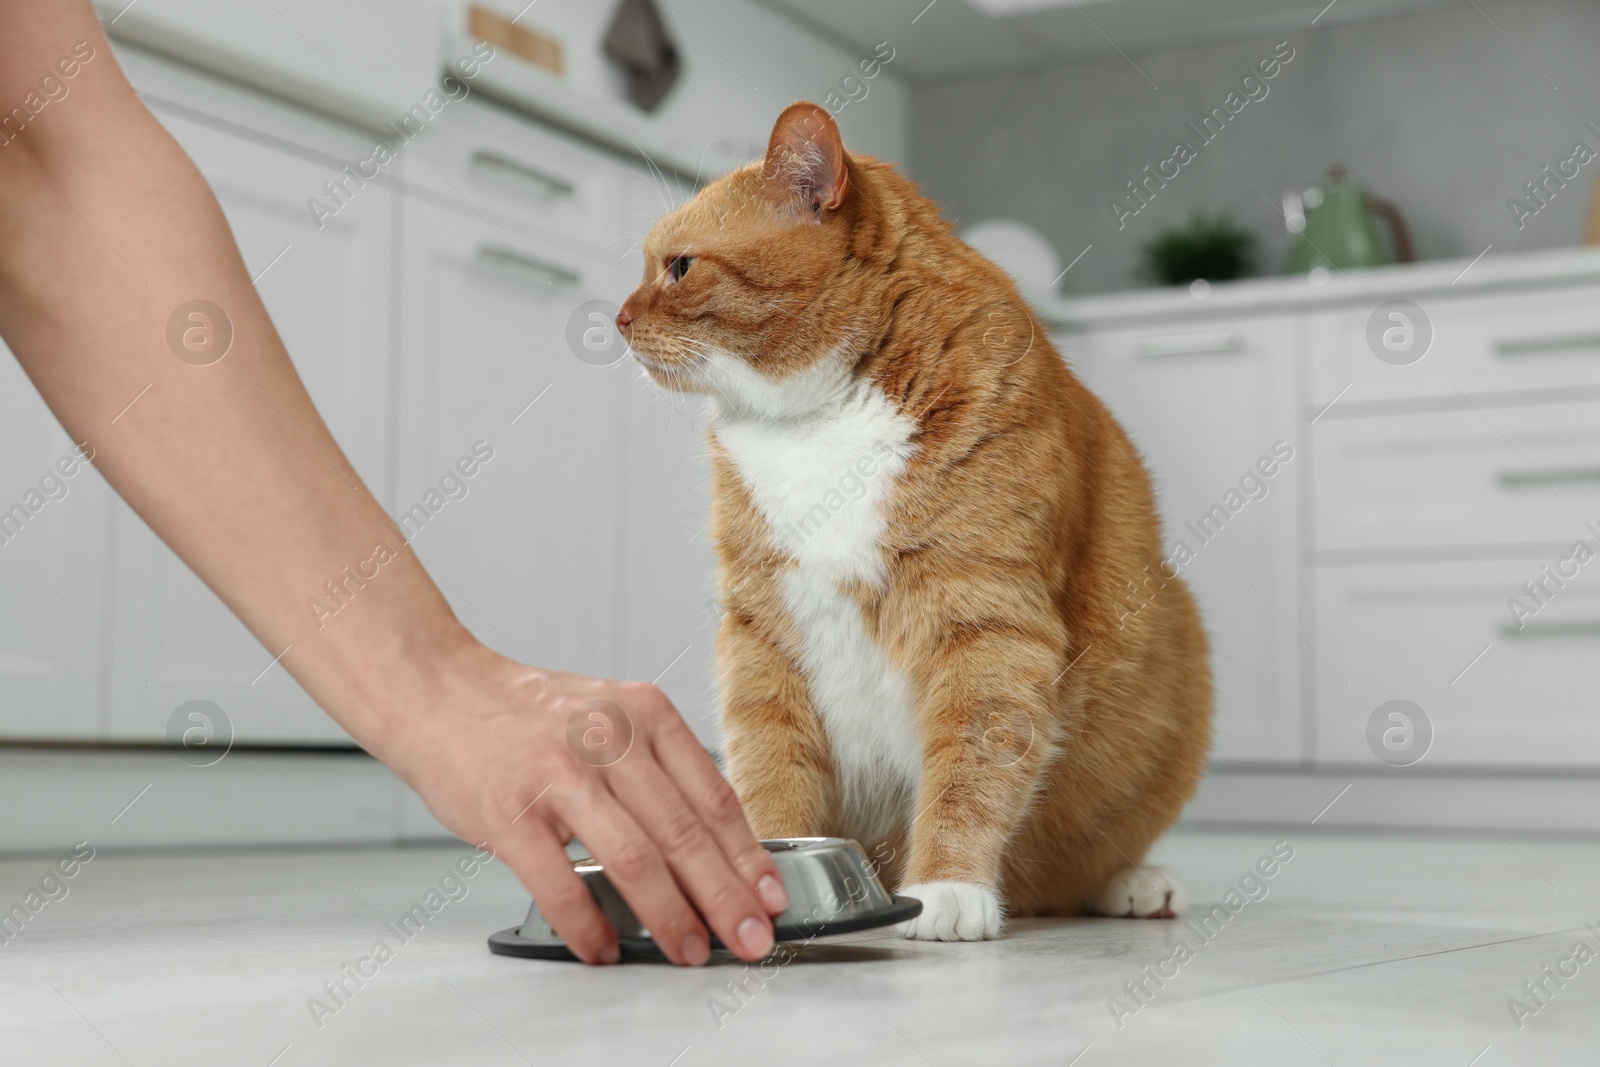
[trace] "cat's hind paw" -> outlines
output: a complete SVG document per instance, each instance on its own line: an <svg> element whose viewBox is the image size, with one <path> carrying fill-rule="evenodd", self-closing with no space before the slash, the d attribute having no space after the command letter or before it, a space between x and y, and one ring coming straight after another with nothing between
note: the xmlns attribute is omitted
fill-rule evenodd
<svg viewBox="0 0 1600 1067"><path fill-rule="evenodd" d="M899 925L897 929L907 939L938 941L975 941L999 938L1003 916L999 897L993 890L961 882L938 881L908 885L901 888L898 894L922 901L923 909L920 915Z"/></svg>
<svg viewBox="0 0 1600 1067"><path fill-rule="evenodd" d="M1113 917L1138 918L1176 918L1187 910L1187 895L1182 886L1167 869L1155 866L1123 867L1089 902L1087 908L1091 913Z"/></svg>

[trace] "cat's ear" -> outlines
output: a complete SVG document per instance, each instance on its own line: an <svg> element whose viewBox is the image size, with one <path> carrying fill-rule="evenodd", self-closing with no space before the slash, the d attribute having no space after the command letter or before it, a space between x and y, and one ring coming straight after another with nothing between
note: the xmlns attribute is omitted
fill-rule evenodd
<svg viewBox="0 0 1600 1067"><path fill-rule="evenodd" d="M765 161L766 186L779 198L802 208L811 216L820 220L824 213L838 208L846 195L848 183L845 153L838 128L831 116L819 105L798 101L786 108L777 119L772 132Z"/></svg>

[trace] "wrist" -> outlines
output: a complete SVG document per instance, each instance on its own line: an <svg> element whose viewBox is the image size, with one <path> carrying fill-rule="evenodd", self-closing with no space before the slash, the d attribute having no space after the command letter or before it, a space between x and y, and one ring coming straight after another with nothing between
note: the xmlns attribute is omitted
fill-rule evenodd
<svg viewBox="0 0 1600 1067"><path fill-rule="evenodd" d="M299 658L297 674L316 699L365 750L405 777L401 763L415 746L413 738L460 701L455 695L466 661L493 654L458 621L440 595L431 589L423 593L425 607L409 607L396 603L352 604L365 610L350 613L304 640L311 657L296 657L299 646L287 654L286 665Z"/></svg>
<svg viewBox="0 0 1600 1067"><path fill-rule="evenodd" d="M382 673L379 681L363 699L358 742L414 789L428 796L428 779L448 772L439 758L459 751L459 737L485 716L505 709L507 694L529 681L530 669L491 650L451 617L451 626L430 634L403 656L403 666Z"/></svg>

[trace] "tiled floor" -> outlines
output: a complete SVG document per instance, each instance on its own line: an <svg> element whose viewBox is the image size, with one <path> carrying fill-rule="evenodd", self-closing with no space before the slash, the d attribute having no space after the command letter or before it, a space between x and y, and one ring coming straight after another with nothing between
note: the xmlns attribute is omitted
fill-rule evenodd
<svg viewBox="0 0 1600 1067"><path fill-rule="evenodd" d="M1227 919L1213 918L1211 941L1181 923L1098 919L1019 922L1001 942L959 945L913 944L870 933L812 946L739 1001L723 987L742 973L732 964L691 971L646 965L604 969L490 956L484 936L520 920L525 900L504 868L485 869L405 944L387 926L423 897L466 849L354 850L96 856L0 950L0 1064L293 1066L315 1064L759 1064L1028 1065L1185 1064L1488 1067L1600 1064L1600 954L1569 973L1519 1029L1506 1003L1542 972L1568 956L1580 938L1599 954L1600 874L1600 842L1330 836L1286 834L1295 855ZM1270 834L1177 833L1154 857L1178 868L1197 901L1218 902L1278 840ZM336 1005L321 988L383 941L396 950L359 989ZM0 908L19 902L50 866L44 857L0 863ZM1163 977L1140 1003L1123 993L1149 967ZM320 1027L308 1001L323 998Z"/></svg>

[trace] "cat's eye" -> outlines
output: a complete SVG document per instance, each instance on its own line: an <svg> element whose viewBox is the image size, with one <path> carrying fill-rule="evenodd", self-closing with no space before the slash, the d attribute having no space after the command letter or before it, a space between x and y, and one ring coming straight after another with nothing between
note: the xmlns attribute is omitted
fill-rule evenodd
<svg viewBox="0 0 1600 1067"><path fill-rule="evenodd" d="M671 259L667 265L667 272L673 282L682 280L694 263L696 257L690 256L678 256Z"/></svg>

